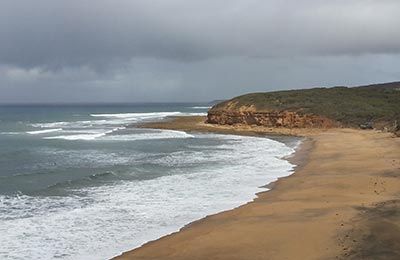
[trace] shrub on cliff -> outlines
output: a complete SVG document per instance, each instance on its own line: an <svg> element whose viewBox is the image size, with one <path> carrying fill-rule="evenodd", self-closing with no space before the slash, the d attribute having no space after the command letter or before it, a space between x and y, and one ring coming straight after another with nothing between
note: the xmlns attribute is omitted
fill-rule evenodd
<svg viewBox="0 0 400 260"><path fill-rule="evenodd" d="M388 125L393 123L395 119L400 118L400 82L389 83L357 87L346 87L318 88L259 93L246 94L220 103L212 107L211 110L227 110L231 111L248 108L259 112L266 111L290 111L302 114L309 114L320 115L339 122L345 126L355 126L370 121L376 122L382 125Z"/></svg>

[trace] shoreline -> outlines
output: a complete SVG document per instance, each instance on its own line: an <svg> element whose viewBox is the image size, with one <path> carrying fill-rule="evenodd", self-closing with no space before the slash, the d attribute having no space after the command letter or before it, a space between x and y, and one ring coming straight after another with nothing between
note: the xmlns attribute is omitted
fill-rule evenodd
<svg viewBox="0 0 400 260"><path fill-rule="evenodd" d="M110 259L117 259L126 253L138 249L147 244L155 242L162 238L170 236L183 230L202 220L214 215L237 209L238 208L253 202L258 198L259 194L270 191L273 187L280 179L289 177L294 174L296 169L302 166L302 160L298 159L299 158L307 157L307 148L303 152L303 147L309 147L310 140L305 137L275 133L270 133L266 135L260 132L254 132L251 130L243 132L239 129L237 130L223 129L219 132L217 128L205 129L209 126L207 124L204 128L188 129L194 125L192 125L187 128L183 129L175 124L177 120L182 120L186 125L189 118L189 124L193 120L197 122L200 118L202 123L204 116L167 116L167 121L158 121L128 126L133 128L156 129L183 131L187 132L208 133L227 135L234 135L254 137L265 137L278 142L286 143L283 141L274 140L277 139L295 137L299 138L295 146L290 146L293 150L293 152L279 159L287 161L291 164L292 168L289 175L278 177L277 179L266 184L261 184L257 187L263 190L259 191L256 191L253 198L239 205L210 214L204 216L198 219L189 222L185 224L177 230L167 234L162 235L155 239L149 240L138 246L128 251L122 252Z"/></svg>
<svg viewBox="0 0 400 260"><path fill-rule="evenodd" d="M231 210L218 213L188 224L179 231L147 243L131 251L126 252L113 259L332 259L356 259L361 256L366 259L378 259L375 251L381 252L385 259L398 259L400 246L393 241L400 235L395 227L398 223L397 215L387 215L399 206L399 166L400 144L398 139L389 140L388 134L348 129L327 129L319 132L314 129L296 129L297 135L307 136L303 143L295 152L293 157L285 159L296 165L293 173L266 185L270 190L259 192L254 200ZM145 124L143 127L189 131L253 135L257 136L272 133L270 129L263 131L257 128L231 128L201 124L201 118L174 119L170 121ZM382 164L382 158L374 162L374 155L378 150L382 153L389 155L392 165ZM383 217L388 227L380 235L374 233L372 227L378 226ZM369 184L375 176L371 184L375 185L379 182L386 187L379 191L374 186L372 191L359 184ZM376 145L385 142L379 149L370 149L371 142ZM359 147L355 149L361 154L351 152L355 142ZM363 164L371 164L372 170L364 169ZM387 240L394 242L384 246L381 242ZM364 238L371 232L375 234L373 238ZM362 162L356 163L355 158L350 159L346 157L357 157ZM320 174L328 172L323 179ZM378 242L380 249L374 247ZM291 128L289 134L294 135ZM369 213L367 220L363 218ZM388 184L388 177L392 183ZM373 164L365 159L370 159Z"/></svg>
<svg viewBox="0 0 400 260"><path fill-rule="evenodd" d="M147 128L171 130L176 130L188 132L199 132L223 134L230 134L250 136L268 136L272 137L287 136L304 137L323 132L329 129L303 128L297 128L271 127L240 125L225 125L209 124L205 123L207 116L169 116L165 121L151 122L138 125L133 125L130 127L141 128Z"/></svg>

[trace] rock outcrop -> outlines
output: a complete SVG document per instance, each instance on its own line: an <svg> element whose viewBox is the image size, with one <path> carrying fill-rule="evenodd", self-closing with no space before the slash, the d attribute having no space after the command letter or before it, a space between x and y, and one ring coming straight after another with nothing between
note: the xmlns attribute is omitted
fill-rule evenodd
<svg viewBox="0 0 400 260"><path fill-rule="evenodd" d="M400 82L356 87L312 88L269 92L251 93L235 97L229 100L224 101L214 105L208 112L208 123L227 125L241 124L250 125L256 125L268 127L308 128L352 127L357 128L361 125L367 122L374 122L373 127L377 129L391 128L396 120L400 120Z"/></svg>
<svg viewBox="0 0 400 260"><path fill-rule="evenodd" d="M217 110L212 109L208 111L207 122L212 124L231 125L240 124L251 125L255 125L269 127L305 128L328 128L336 126L338 123L323 116L307 114L300 114L296 112L286 111L256 111L252 109L248 110L240 110L235 111L227 110Z"/></svg>

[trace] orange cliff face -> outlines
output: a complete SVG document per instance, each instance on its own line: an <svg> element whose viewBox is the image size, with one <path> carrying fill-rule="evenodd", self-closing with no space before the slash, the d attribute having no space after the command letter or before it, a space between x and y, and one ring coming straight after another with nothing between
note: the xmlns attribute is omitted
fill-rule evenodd
<svg viewBox="0 0 400 260"><path fill-rule="evenodd" d="M213 124L228 125L240 124L249 125L256 125L268 127L304 128L329 128L339 126L339 123L323 116L308 114L300 114L296 112L286 111L257 111L254 109L242 109L234 110L230 109L226 110L222 109L209 109L207 117L207 123Z"/></svg>

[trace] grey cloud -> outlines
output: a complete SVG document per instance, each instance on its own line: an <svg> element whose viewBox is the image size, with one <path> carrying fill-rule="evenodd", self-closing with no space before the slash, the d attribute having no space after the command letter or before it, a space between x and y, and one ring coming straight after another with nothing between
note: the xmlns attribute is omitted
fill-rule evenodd
<svg viewBox="0 0 400 260"><path fill-rule="evenodd" d="M89 67L59 70L55 72L51 71L41 71L37 69L26 70L7 66L0 67L0 103L15 102L114 102L201 101L208 101L216 99L224 99L249 92L253 92L321 86L357 85L399 80L400 76L400 55L365 55L356 57L342 56L306 57L292 58L264 59L241 57L230 57L210 59L192 63L144 58L132 59L123 66L116 67L106 73L98 73Z"/></svg>
<svg viewBox="0 0 400 260"><path fill-rule="evenodd" d="M400 80L400 35L397 30L400 23L400 1L393 0L207 0L1 0L0 5L0 103L19 102L91 102L102 101L111 102L160 101L205 101L229 97L249 92L318 86L355 85Z"/></svg>
<svg viewBox="0 0 400 260"><path fill-rule="evenodd" d="M341 0L329 1L307 0L303 1L285 0L234 0L230 1L212 0L193 1L183 0L142 0L127 0L111 1L103 0L83 1L73 0L67 1L39 0L35 1L3 0L0 4L0 63L28 68L41 67L56 69L68 66L86 65L100 67L140 57L147 57L190 62L219 57L240 56L267 58L272 57L379 54L400 52L400 35L397 28L400 23L400 3L396 0Z"/></svg>

